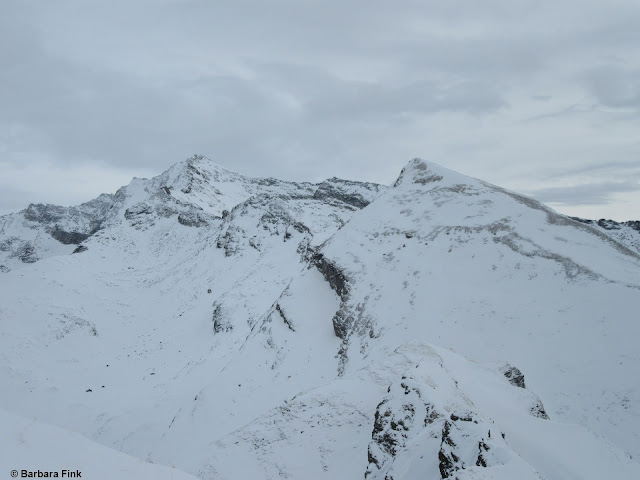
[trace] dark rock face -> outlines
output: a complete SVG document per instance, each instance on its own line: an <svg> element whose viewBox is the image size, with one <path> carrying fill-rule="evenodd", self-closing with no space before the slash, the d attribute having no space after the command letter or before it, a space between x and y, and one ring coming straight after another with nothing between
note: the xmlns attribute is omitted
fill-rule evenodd
<svg viewBox="0 0 640 480"><path fill-rule="evenodd" d="M63 218L67 210L63 207L54 205L34 204L30 204L24 212L23 211L25 219L34 222L46 224L56 223L63 219Z"/></svg>
<svg viewBox="0 0 640 480"><path fill-rule="evenodd" d="M377 407L375 415L371 441L368 448L368 466L365 474L365 478L373 474L379 474L376 478L392 478L389 472L397 455L407 444L410 439L422 432L424 428L429 427L441 417L430 402L425 402L418 386L411 378L403 377L401 381L390 385L388 389L388 394Z"/></svg>
<svg viewBox="0 0 640 480"><path fill-rule="evenodd" d="M35 263L38 259L35 250L34 246L29 242L24 242L19 248L16 253L16 256L24 263Z"/></svg>
<svg viewBox="0 0 640 480"><path fill-rule="evenodd" d="M478 421L473 419L472 415L467 413L463 415L450 414L450 419L445 421L441 435L441 446L438 455L440 473L443 479L451 477L457 471L466 467L465 460L461 458L459 453L456 453L458 449L458 437L468 438L470 435L466 428L459 422L472 422L478 425ZM487 463L482 454L482 444L487 448L483 450L488 452L489 448L486 444L483 438L478 443L480 447L478 456L475 460L475 465L486 467Z"/></svg>
<svg viewBox="0 0 640 480"><path fill-rule="evenodd" d="M636 231L640 232L640 221L636 220L632 220L623 222L619 222L609 219L603 219L595 220L585 219L577 217L568 217L573 220L589 225L597 225L602 228L606 230L620 230L624 226L628 227Z"/></svg>
<svg viewBox="0 0 640 480"><path fill-rule="evenodd" d="M620 229L620 225L617 222L610 220L601 219L597 221L597 224L601 227L607 230L616 230Z"/></svg>
<svg viewBox="0 0 640 480"><path fill-rule="evenodd" d="M450 438L451 424L449 421L445 421L441 436L442 442L442 446L438 453L440 475L443 479L448 478L457 470L460 468L458 464L460 461L459 457L452 450L458 445Z"/></svg>
<svg viewBox="0 0 640 480"><path fill-rule="evenodd" d="M65 207L47 204L31 204L25 210L21 212L27 221L41 224L53 231L58 230L64 232L91 235L99 230L105 222L117 212L117 205L124 200L123 193L119 191L116 195L103 194L95 199L77 206Z"/></svg>
<svg viewBox="0 0 640 480"><path fill-rule="evenodd" d="M74 254L81 253L88 250L88 247L81 245L80 245L71 253Z"/></svg>
<svg viewBox="0 0 640 480"><path fill-rule="evenodd" d="M339 179L334 177L321 183L315 192L312 198L330 202L336 200L359 209L366 207L371 202L372 198L366 198L361 194L355 192L356 187L363 187L376 193L380 190L380 186L374 184L370 184L355 182Z"/></svg>
<svg viewBox="0 0 640 480"><path fill-rule="evenodd" d="M153 210L151 206L145 203L139 203L127 209L124 214L125 219L127 219L133 227L140 229L150 226L154 224L153 215Z"/></svg>
<svg viewBox="0 0 640 480"><path fill-rule="evenodd" d="M35 263L38 259L35 248L31 242L25 241L15 237L10 237L0 243L0 251L9 252L9 258L16 258L20 259L22 263Z"/></svg>
<svg viewBox="0 0 640 480"><path fill-rule="evenodd" d="M508 379L511 384L517 387L522 388L526 388L524 376L521 371L517 368L510 365L506 365L503 371L504 376Z"/></svg>
<svg viewBox="0 0 640 480"><path fill-rule="evenodd" d="M61 243L66 245L73 244L79 244L83 241L90 237L91 234L86 234L78 232L68 232L61 229L56 225L51 234L52 237L57 240Z"/></svg>
<svg viewBox="0 0 640 480"><path fill-rule="evenodd" d="M292 322L291 321L285 314L282 308L279 303L275 303L275 309L289 329L290 330L295 332L295 329Z"/></svg>
<svg viewBox="0 0 640 480"><path fill-rule="evenodd" d="M16 242L21 242L19 241L21 240L16 237L9 237L9 238L0 243L0 251L7 252L11 251L13 246Z"/></svg>
<svg viewBox="0 0 640 480"><path fill-rule="evenodd" d="M209 223L205 215L195 212L190 212L188 213L182 213L178 215L178 222L182 225L192 227L200 227L208 225Z"/></svg>
<svg viewBox="0 0 640 480"><path fill-rule="evenodd" d="M322 253L316 252L311 259L311 264L319 270L330 285L333 290L337 293L340 298L344 300L348 297L349 293L348 281L346 275L332 262L326 259Z"/></svg>
<svg viewBox="0 0 640 480"><path fill-rule="evenodd" d="M353 324L353 320L346 309L340 308L336 313L332 319L333 326L335 335L342 340L346 341L349 333ZM341 356L346 356L346 351L347 347L348 346L344 345L340 352Z"/></svg>
<svg viewBox="0 0 640 480"><path fill-rule="evenodd" d="M134 220L144 215L150 215L152 212L152 207L144 203L138 203L130 208L126 209L124 215L127 220Z"/></svg>
<svg viewBox="0 0 640 480"><path fill-rule="evenodd" d="M488 465L487 466L487 461L485 458L485 452L489 452L490 448L486 443L484 440L482 440L478 442L478 457L476 462L476 466L481 466L486 468Z"/></svg>
<svg viewBox="0 0 640 480"><path fill-rule="evenodd" d="M310 264L316 267L324 277L331 287L342 300L341 308L337 311L332 320L335 335L345 341L346 341L353 322L353 316L345 306L345 302L349 299L349 291L348 280L346 276L335 264L330 261L320 252L316 252L312 255ZM342 350L342 356L346 355L346 345Z"/></svg>
<svg viewBox="0 0 640 480"><path fill-rule="evenodd" d="M640 232L640 221L629 221L625 222L626 225L636 231Z"/></svg>
<svg viewBox="0 0 640 480"><path fill-rule="evenodd" d="M549 417L541 401L538 401L534 403L530 409L530 414L533 416L547 420L549 419Z"/></svg>
<svg viewBox="0 0 640 480"><path fill-rule="evenodd" d="M360 342L360 353L364 353L367 347L367 339L376 338L375 325L374 320L365 308L370 296L365 296L360 302L356 303L350 297L350 284L351 280L344 271L333 262L329 260L319 250L314 250L310 257L309 268L316 267L339 297L341 301L340 306L332 318L332 322L335 335L343 341L338 352L338 375L340 376L344 374L348 360L348 350L354 347L355 342Z"/></svg>
<svg viewBox="0 0 640 480"><path fill-rule="evenodd" d="M214 333L218 333L227 332L233 330L233 326L226 321L223 314L222 307L220 304L214 304L214 310L212 316Z"/></svg>
<svg viewBox="0 0 640 480"><path fill-rule="evenodd" d="M237 226L230 226L227 230L224 235L219 236L216 242L216 247L224 249L225 255L228 257L234 255L238 250L240 243L240 239L243 239L245 236L245 232Z"/></svg>
<svg viewBox="0 0 640 480"><path fill-rule="evenodd" d="M392 463L399 449L404 447L408 438L408 432L415 424L419 427L423 420L416 418L416 404L423 404L419 389L405 379L398 385L391 385L388 390L390 394L378 405L375 414L371 441L368 448L368 456L369 464L365 473L365 479L372 473L381 469L386 464ZM396 406L393 402L396 391L400 392L401 406Z"/></svg>
<svg viewBox="0 0 640 480"><path fill-rule="evenodd" d="M0 273L6 273L10 271L10 269L4 265L0 265Z"/></svg>
<svg viewBox="0 0 640 480"><path fill-rule="evenodd" d="M413 183L424 185L434 182L442 181L443 177L439 175L430 175L432 176L427 176L415 179Z"/></svg>

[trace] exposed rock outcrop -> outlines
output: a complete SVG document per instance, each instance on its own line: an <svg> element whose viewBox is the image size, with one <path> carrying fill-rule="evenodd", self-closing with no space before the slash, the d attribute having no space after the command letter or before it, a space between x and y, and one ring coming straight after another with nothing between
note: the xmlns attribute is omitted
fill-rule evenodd
<svg viewBox="0 0 640 480"><path fill-rule="evenodd" d="M218 333L227 332L233 330L233 325L231 325L225 317L223 312L222 305L216 303L214 306L213 315L212 313L213 329L214 333Z"/></svg>
<svg viewBox="0 0 640 480"><path fill-rule="evenodd" d="M379 195L383 188L379 185L370 183L354 182L333 177L321 183L313 194L313 198L329 202L338 201L351 206L355 209L361 209L365 207Z"/></svg>
<svg viewBox="0 0 640 480"><path fill-rule="evenodd" d="M425 401L416 382L404 376L401 381L390 385L388 389L388 394L377 407L375 414L371 441L368 448L368 466L365 473L365 478L387 478L395 458L399 451L405 448L409 440L420 433L425 427L434 423L440 416L432 404Z"/></svg>
<svg viewBox="0 0 640 480"><path fill-rule="evenodd" d="M206 215L199 212L186 212L178 215L178 222L182 225L192 227L201 227L209 225L209 220Z"/></svg>
<svg viewBox="0 0 640 480"><path fill-rule="evenodd" d="M61 243L66 245L73 244L79 244L85 240L90 237L93 232L89 233L73 232L68 232L63 230L56 225L52 232L51 231L51 236L57 240Z"/></svg>
<svg viewBox="0 0 640 480"><path fill-rule="evenodd" d="M349 294L349 290L348 279L344 272L336 265L325 257L321 252L317 252L312 256L311 261L312 265L316 267L320 271L331 287L341 299L345 300Z"/></svg>
<svg viewBox="0 0 640 480"><path fill-rule="evenodd" d="M143 228L148 227L154 224L152 213L153 213L153 208L146 203L138 203L129 208L125 209L124 218L128 220L133 227L139 228Z"/></svg>
<svg viewBox="0 0 640 480"><path fill-rule="evenodd" d="M416 455L432 457L424 463L434 466L442 479L454 478L457 471L465 469L485 468L501 464L506 455L494 455L496 451L505 451L504 439L490 433L491 425L471 410L458 410L452 413L446 413L446 407L437 404L424 397L430 395L431 386L421 385L415 380L405 376L401 381L390 386L387 395L376 409L371 441L368 450L368 464L364 478L379 480L396 478L396 466L405 464L407 456ZM424 472L428 477L431 472Z"/></svg>
<svg viewBox="0 0 640 480"><path fill-rule="evenodd" d="M503 372L504 376L508 379L511 384L517 387L526 388L524 376L520 370L516 367L515 367L508 364L504 366Z"/></svg>

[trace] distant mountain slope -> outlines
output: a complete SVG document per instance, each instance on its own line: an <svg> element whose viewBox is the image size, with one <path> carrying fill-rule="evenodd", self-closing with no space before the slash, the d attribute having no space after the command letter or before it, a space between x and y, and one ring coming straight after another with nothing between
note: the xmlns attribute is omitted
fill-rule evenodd
<svg viewBox="0 0 640 480"><path fill-rule="evenodd" d="M204 479L261 478L354 478L408 480L427 478L636 478L640 471L640 386L635 380L639 367L640 255L629 242L611 236L609 231L558 214L534 200L418 159L407 164L392 188L331 178L319 184L253 179L222 169L207 159L196 156L149 180L138 180L94 204L47 214L56 207L38 207L40 221L26 219L25 212L2 218L4 239L15 237L31 244L39 260L31 264L8 250L2 260L9 270L1 275L0 408L55 424L138 458L175 467ZM51 235L55 231L85 235L79 244L63 245Z"/></svg>

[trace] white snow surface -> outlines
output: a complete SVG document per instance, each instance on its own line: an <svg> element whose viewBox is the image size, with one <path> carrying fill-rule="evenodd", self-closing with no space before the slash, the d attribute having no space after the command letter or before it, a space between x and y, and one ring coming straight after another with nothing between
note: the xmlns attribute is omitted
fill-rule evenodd
<svg viewBox="0 0 640 480"><path fill-rule="evenodd" d="M636 344L640 334L640 256L632 245L595 227L569 219L530 199L418 159L409 162L392 188L333 179L317 184L250 178L224 170L204 157L194 157L149 180L137 179L117 192L73 208L38 206L0 218L0 372L1 470L51 468L85 468L95 479L121 468L130 477L232 479L240 478L499 479L640 478L640 353ZM113 470L94 467L107 462Z"/></svg>
<svg viewBox="0 0 640 480"><path fill-rule="evenodd" d="M9 478L10 470L16 470L19 478L31 477L40 478L87 478L95 480L110 480L117 478L148 480L195 480L196 477L166 466L155 465L150 462L135 458L95 443L78 434L40 422L36 418L28 419L0 410L0 423L3 432L0 438L0 464L7 469L2 471Z"/></svg>

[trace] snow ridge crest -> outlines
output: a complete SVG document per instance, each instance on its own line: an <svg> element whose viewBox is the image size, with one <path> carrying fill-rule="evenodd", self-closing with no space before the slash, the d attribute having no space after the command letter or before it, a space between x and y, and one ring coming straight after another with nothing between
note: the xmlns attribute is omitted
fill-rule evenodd
<svg viewBox="0 0 640 480"><path fill-rule="evenodd" d="M469 184L476 183L477 181L441 166L435 163L426 161L420 158L414 158L401 170L400 174L393 187L413 185L426 186L435 185L443 183L460 183Z"/></svg>

